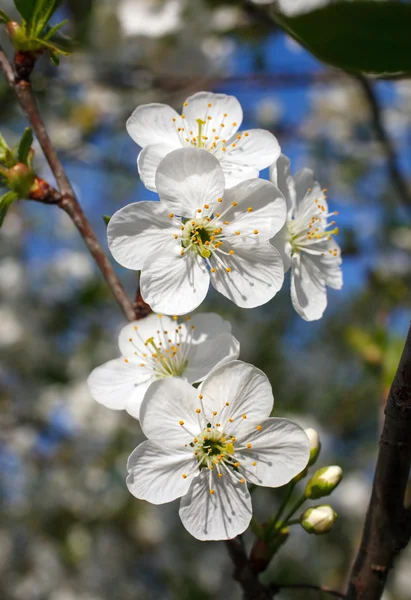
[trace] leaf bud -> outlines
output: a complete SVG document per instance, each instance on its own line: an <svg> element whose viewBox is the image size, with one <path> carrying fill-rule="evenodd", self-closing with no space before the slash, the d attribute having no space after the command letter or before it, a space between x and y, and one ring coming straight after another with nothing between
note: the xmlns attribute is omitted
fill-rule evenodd
<svg viewBox="0 0 411 600"><path fill-rule="evenodd" d="M342 478L342 469L338 466L334 465L332 466L324 467L316 471L312 478L308 482L305 491L305 498L317 499L330 494L339 484Z"/></svg>
<svg viewBox="0 0 411 600"><path fill-rule="evenodd" d="M29 196L30 190L34 180L34 175L32 171L25 165L21 163L18 163L7 171L7 182L10 189L17 193L20 198L26 198Z"/></svg>
<svg viewBox="0 0 411 600"><path fill-rule="evenodd" d="M309 466L313 465L316 461L319 455L321 449L321 445L318 432L311 428L307 428L305 432L309 440L310 446L310 456L309 460L308 465Z"/></svg>
<svg viewBox="0 0 411 600"><path fill-rule="evenodd" d="M14 21L7 22L6 29L8 34L15 49L18 50L28 50L27 46L29 42L24 30L20 24Z"/></svg>
<svg viewBox="0 0 411 600"><path fill-rule="evenodd" d="M321 535L327 533L333 526L338 517L337 513L328 505L322 505L309 508L301 515L301 525L304 529L306 531L311 534Z"/></svg>

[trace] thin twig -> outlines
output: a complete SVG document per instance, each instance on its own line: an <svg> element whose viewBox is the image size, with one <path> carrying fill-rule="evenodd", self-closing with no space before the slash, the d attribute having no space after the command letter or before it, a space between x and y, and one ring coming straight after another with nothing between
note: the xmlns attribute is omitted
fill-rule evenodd
<svg viewBox="0 0 411 600"><path fill-rule="evenodd" d="M306 584L272 584L273 594L277 594L281 590L309 590L316 591L320 593L324 593L334 597L341 598L346 598L346 596L341 592L331 589L326 586L322 586L310 584Z"/></svg>
<svg viewBox="0 0 411 600"><path fill-rule="evenodd" d="M240 585L243 591L245 600L271 600L273 595L269 588L262 584L259 579L257 574L253 571L251 563L247 556L246 550L241 536L237 536L236 538L226 541L227 549L234 566L234 570L233 577Z"/></svg>
<svg viewBox="0 0 411 600"><path fill-rule="evenodd" d="M388 574L395 558L407 545L411 537L411 509L404 507L405 496L411 464L411 329L410 327L402 355L388 398L385 410L385 420L381 438L371 497L366 517L361 544L351 574L347 596L347 600L379 600L383 592Z"/></svg>
<svg viewBox="0 0 411 600"><path fill-rule="evenodd" d="M57 205L69 215L79 232L98 266L112 293L127 319L131 321L136 318L133 306L127 295L110 262L106 256L77 199L74 191L49 137L39 113L30 82L26 80L18 78L11 64L0 45L0 66L9 84L15 93L19 103L31 125L57 182L61 196Z"/></svg>
<svg viewBox="0 0 411 600"><path fill-rule="evenodd" d="M399 198L408 210L411 206L411 194L407 182L400 169L397 154L394 146L384 126L382 113L378 98L370 81L362 74L354 76L361 88L365 99L369 107L371 113L373 126L377 137L380 142L386 158L388 169L393 186L396 190Z"/></svg>

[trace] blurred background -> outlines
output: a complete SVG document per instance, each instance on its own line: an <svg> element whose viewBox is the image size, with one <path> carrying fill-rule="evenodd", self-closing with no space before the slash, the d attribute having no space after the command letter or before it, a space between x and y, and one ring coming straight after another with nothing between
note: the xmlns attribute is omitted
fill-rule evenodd
<svg viewBox="0 0 411 600"><path fill-rule="evenodd" d="M257 4L219 0L66 0L53 20L70 19L63 31L74 40L73 53L56 69L43 57L35 68L33 83L46 124L86 213L105 248L105 227L102 217L133 201L156 198L139 181L136 166L137 147L125 132L125 120L138 104L164 102L179 109L186 97L201 89L237 95L244 109L244 128L261 127L274 132L295 170L310 166L327 191L331 210L338 210L339 241L343 249L344 289L329 292L329 306L321 322L306 323L292 310L288 275L282 291L266 306L245 312L213 292L200 310L215 310L231 321L234 335L241 341L241 358L263 369L271 380L276 400L275 415L318 429L324 446L317 466L336 463L344 467L345 479L329 500L341 517L331 533L322 537L310 536L297 526L264 577L264 581L318 583L341 589L358 545L371 486L383 405L398 361L410 319L411 247L411 81L378 82L373 85L325 67L275 27ZM126 414L105 409L91 399L85 380L93 367L118 355L116 336L125 321L67 215L55 207L21 201L14 204L0 232L0 389L1 423L0 452L0 597L5 600L115 600L240 598L224 544L198 542L187 533L178 519L178 502L158 507L137 501L125 488L126 457L143 438L137 421ZM26 124L4 79L0 79L0 131L10 143L18 140ZM401 554L383 600L411 599L411 549ZM261 488L252 495L256 518L263 520L273 514L283 493ZM131 297L136 293L136 274L118 267L118 272ZM35 168L49 181L54 182L38 148ZM280 593L277 598L322 598L317 592ZM11 0L1 0L1 8L15 16ZM5 34L0 33L0 42L10 51Z"/></svg>

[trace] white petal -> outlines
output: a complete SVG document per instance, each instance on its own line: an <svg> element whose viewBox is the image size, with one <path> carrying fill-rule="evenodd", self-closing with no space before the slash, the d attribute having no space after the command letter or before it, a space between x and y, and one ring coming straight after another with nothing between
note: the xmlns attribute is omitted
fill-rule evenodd
<svg viewBox="0 0 411 600"><path fill-rule="evenodd" d="M138 171L141 179L146 188L152 191L156 191L155 178L158 167L162 159L168 154L176 149L176 147L164 143L159 144L148 145L139 153L137 161Z"/></svg>
<svg viewBox="0 0 411 600"><path fill-rule="evenodd" d="M246 428L236 435L236 447L245 446L251 444L251 449L246 449L238 452L240 465L239 472L251 483L263 486L274 487L279 487L286 484L306 467L309 457L309 441L304 431L296 424L286 419L271 418L255 422L250 429ZM257 425L261 426L262 430L256 429Z"/></svg>
<svg viewBox="0 0 411 600"><path fill-rule="evenodd" d="M225 146L227 149L223 156L222 161L227 160L237 164L256 167L259 171L271 165L280 156L281 150L278 142L274 135L268 131L260 129L247 130L247 136L241 131L242 138L238 140L236 137L231 138Z"/></svg>
<svg viewBox="0 0 411 600"><path fill-rule="evenodd" d="M258 239L268 240L272 237L283 227L286 217L286 204L283 195L272 183L261 179L252 179L238 184L225 192L222 202L219 207L219 213L224 213L222 221L215 224L222 227L225 235L235 236L235 231L240 231L242 237L249 235L254 240L255 236L254 231L258 230ZM224 225L225 221L229 221L230 225ZM249 207L253 211L248 211Z"/></svg>
<svg viewBox="0 0 411 600"><path fill-rule="evenodd" d="M161 316L161 321L159 315L153 313L140 320L132 322L123 327L119 335L118 342L121 354L125 357L131 357L137 349L138 352L146 353L147 349L144 344L149 337L157 337L155 333L163 328L167 330L175 326L173 319L167 316Z"/></svg>
<svg viewBox="0 0 411 600"><path fill-rule="evenodd" d="M184 372L184 377L191 383L202 381L210 372L215 367L232 361L238 358L240 351L240 346L238 341L229 333L224 333L191 347L190 353L188 357L188 365Z"/></svg>
<svg viewBox="0 0 411 600"><path fill-rule="evenodd" d="M216 470L203 469L200 474L193 482L187 494L182 498L179 513L182 523L189 533L199 540L220 540L231 539L245 531L249 525L252 515L251 497L245 484L241 484L229 471L224 470L223 477L218 478ZM211 484L215 494L210 494L210 472L211 474Z"/></svg>
<svg viewBox="0 0 411 600"><path fill-rule="evenodd" d="M218 335L225 332L230 333L231 331L231 325L229 321L225 320L219 315L216 313L199 313L192 316L188 322L189 323L182 323L183 329L189 329L190 337L192 336L192 343L197 344L202 342L208 338L208 337ZM192 331L191 326L195 326Z"/></svg>
<svg viewBox="0 0 411 600"><path fill-rule="evenodd" d="M309 169L304 169L295 175L296 196L296 209L295 216L301 215L303 212L307 217L307 221L311 214L318 214L317 200L324 208L324 215L328 213L328 205L324 193L319 184L315 179L313 172Z"/></svg>
<svg viewBox="0 0 411 600"><path fill-rule="evenodd" d="M197 136L198 128L197 119L201 119L206 122L202 129L202 135L212 139L216 134L221 138L229 139L238 129L242 123L243 113L239 101L233 96L222 94L216 94L208 92L199 92L186 99L183 110L189 124L189 128L194 132L194 137ZM211 131L216 128L216 132ZM224 127L220 127L223 123Z"/></svg>
<svg viewBox="0 0 411 600"><path fill-rule="evenodd" d="M332 239L320 244L316 245L314 249L323 251L323 255L312 255L310 258L324 277L326 285L335 289L341 289L343 282L342 272L340 266L342 262L341 255L341 251L337 243Z"/></svg>
<svg viewBox="0 0 411 600"><path fill-rule="evenodd" d="M231 243L231 248L235 250L235 255L227 256L219 254L219 263L212 258L210 259L212 266L217 269L211 276L211 282L215 289L242 308L253 308L264 304L273 298L282 286L284 278L284 270L281 257L275 248L268 241L249 245L245 247L238 242L237 244ZM226 272L226 268L231 268L230 272Z"/></svg>
<svg viewBox="0 0 411 600"><path fill-rule="evenodd" d="M182 478L182 474L187 474L194 466L193 453L185 448L175 448L149 440L144 442L137 447L129 457L127 466L129 473L126 481L129 491L137 498L149 501L154 504L161 504L169 502L186 494L193 479L193 475Z"/></svg>
<svg viewBox="0 0 411 600"><path fill-rule="evenodd" d="M176 315L180 315L189 313L199 306L206 296L209 286L210 277L203 260L199 255L189 251L182 257L179 251L172 250L168 254L155 256L152 263L146 269L142 271L140 285L143 298L155 312Z"/></svg>
<svg viewBox="0 0 411 600"><path fill-rule="evenodd" d="M129 134L135 142L143 148L148 145L157 144L165 144L177 147L181 146L176 124L180 118L177 112L169 106L163 104L153 103L137 107L127 121L126 127Z"/></svg>
<svg viewBox="0 0 411 600"><path fill-rule="evenodd" d="M173 234L180 232L176 221L172 221L168 216L169 211L162 203L156 202L144 201L130 204L115 213L110 220L107 230L109 248L116 260L124 267L135 270L143 269L146 260L151 258L153 254L160 251L167 252L171 248L176 247L176 241Z"/></svg>
<svg viewBox="0 0 411 600"><path fill-rule="evenodd" d="M125 407L127 413L139 421L140 415L141 405L144 399L146 392L148 388L155 380L154 374L148 381L147 381L136 386L133 393L129 399Z"/></svg>
<svg viewBox="0 0 411 600"><path fill-rule="evenodd" d="M184 444L192 441L190 435L193 437L201 431L196 410L199 404L198 391L184 380L172 377L153 382L147 391L140 410L140 421L141 427L147 438L162 440L168 443L179 443ZM185 428L180 424L181 420Z"/></svg>
<svg viewBox="0 0 411 600"><path fill-rule="evenodd" d="M249 420L264 419L269 416L273 407L274 400L270 383L267 377L263 372L252 365L239 361L234 361L213 371L201 385L201 392L204 397L204 405L210 412L217 411L218 417L224 428L229 419L234 419L230 427L230 433L236 431L239 424ZM230 406L225 406L227 401ZM242 416L247 415L245 420Z"/></svg>
<svg viewBox="0 0 411 600"><path fill-rule="evenodd" d="M305 320L310 321L317 320L321 318L327 305L327 294L324 279L319 270L309 256L305 255L295 255L293 258L293 264L291 274L291 297L294 308L299 315Z"/></svg>
<svg viewBox="0 0 411 600"><path fill-rule="evenodd" d="M166 202L171 211L180 216L193 218L197 209L203 209L204 204L208 204L212 207L217 203L217 199L223 195L225 183L224 175L218 160L210 153L205 150L190 148L183 148L169 153L161 162L157 170L156 179L156 188L162 200Z"/></svg>
<svg viewBox="0 0 411 600"><path fill-rule="evenodd" d="M280 255L282 259L285 273L290 269L292 263L291 256L291 252L290 235L287 222L282 229L270 240L270 243L276 248Z"/></svg>
<svg viewBox="0 0 411 600"><path fill-rule="evenodd" d="M296 195L295 182L290 169L290 159L283 154L281 154L275 163L273 163L270 168L270 179L279 189L285 197L287 204L287 213L291 215L295 208L296 200Z"/></svg>
<svg viewBox="0 0 411 600"><path fill-rule="evenodd" d="M110 361L94 369L87 379L91 394L96 401L109 408L116 410L122 410L126 408L127 403L133 394L136 386L147 380L151 377L151 373L144 369L139 369L139 366L130 362L126 363L123 358L119 358Z"/></svg>
<svg viewBox="0 0 411 600"><path fill-rule="evenodd" d="M224 173L226 185L226 189L230 188L242 182L250 179L254 179L259 177L259 168L247 166L231 161L228 157L226 158L220 156L220 163Z"/></svg>

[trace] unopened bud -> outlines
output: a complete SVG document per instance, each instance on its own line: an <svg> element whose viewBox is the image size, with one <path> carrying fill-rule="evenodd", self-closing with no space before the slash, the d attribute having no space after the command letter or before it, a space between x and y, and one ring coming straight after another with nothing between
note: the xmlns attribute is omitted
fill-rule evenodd
<svg viewBox="0 0 411 600"><path fill-rule="evenodd" d="M10 168L7 173L7 181L10 188L18 194L20 198L26 198L29 196L30 190L34 180L34 175L32 171L25 165L21 163L17 163L14 167Z"/></svg>
<svg viewBox="0 0 411 600"><path fill-rule="evenodd" d="M309 440L310 446L310 456L309 460L308 465L309 466L313 465L316 461L319 455L321 449L321 445L318 432L311 428L307 428L305 432Z"/></svg>
<svg viewBox="0 0 411 600"><path fill-rule="evenodd" d="M308 482L305 491L305 498L317 499L330 494L339 484L342 478L342 469L338 466L328 466L317 470L313 477Z"/></svg>
<svg viewBox="0 0 411 600"><path fill-rule="evenodd" d="M301 526L309 533L319 535L327 533L333 526L338 517L337 513L328 505L321 505L319 506L311 507L304 512L301 518Z"/></svg>

